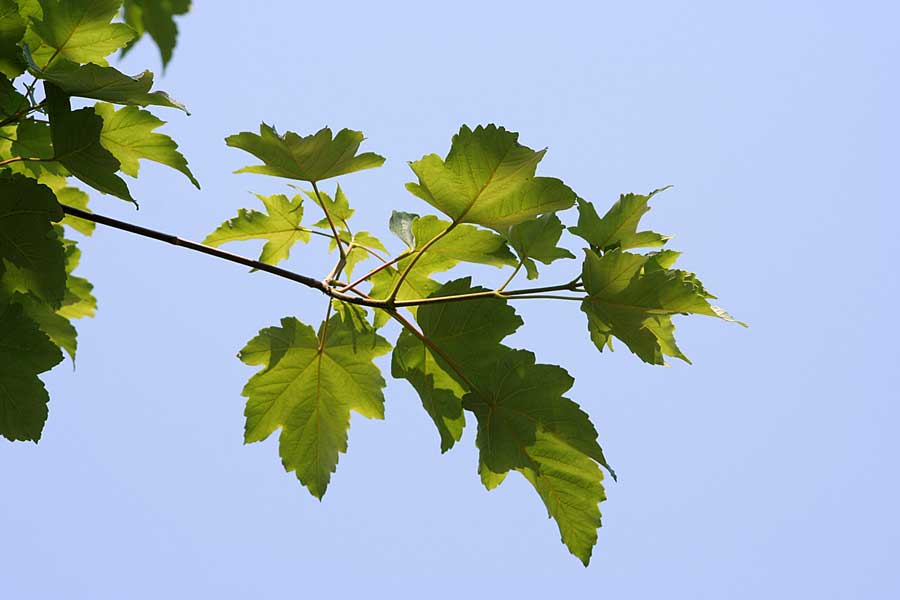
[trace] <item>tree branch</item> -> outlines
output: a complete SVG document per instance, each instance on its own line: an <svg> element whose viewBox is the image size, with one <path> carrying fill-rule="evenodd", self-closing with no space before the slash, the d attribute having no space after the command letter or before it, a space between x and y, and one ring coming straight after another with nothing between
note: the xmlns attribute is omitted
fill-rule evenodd
<svg viewBox="0 0 900 600"><path fill-rule="evenodd" d="M533 298L542 293L557 291L578 291L578 279L560 285L505 291L489 291L397 301L389 299L374 299L352 288L345 292L346 284L318 279L182 238L66 205L61 204L62 210L67 215L195 251L280 277L319 291L329 297L352 304L385 310L396 314L395 308L480 299L495 299L513 300L519 298ZM543 296L549 298L565 298L557 296Z"/></svg>

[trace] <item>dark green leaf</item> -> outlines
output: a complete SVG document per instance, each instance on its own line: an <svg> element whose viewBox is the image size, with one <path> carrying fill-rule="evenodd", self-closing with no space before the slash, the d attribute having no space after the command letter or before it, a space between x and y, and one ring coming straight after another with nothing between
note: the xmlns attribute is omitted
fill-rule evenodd
<svg viewBox="0 0 900 600"><path fill-rule="evenodd" d="M540 215L571 207L575 201L575 194L558 179L534 176L536 166L544 156L544 150L537 152L518 143L518 134L493 125L477 127L474 131L464 125L454 139L445 161L433 153L409 164L420 181L406 185L411 192L451 217L454 221L473 223L500 230Z"/></svg>
<svg viewBox="0 0 900 600"><path fill-rule="evenodd" d="M24 58L18 44L22 39L26 29L26 21L20 16L18 4L13 0L0 0L0 72L9 78L13 78L21 74L25 68Z"/></svg>
<svg viewBox="0 0 900 600"><path fill-rule="evenodd" d="M18 304L0 304L0 434L10 440L29 440L37 442L40 438L47 415L48 394L37 375L50 369L60 362L63 358L59 349L41 332L36 323L26 316Z"/></svg>
<svg viewBox="0 0 900 600"><path fill-rule="evenodd" d="M464 398L465 408L474 412L478 421L477 445L480 451L480 472L484 483L489 489L499 484L508 470L520 471L535 488L558 526L563 541L572 553L588 565L601 521L598 504L605 499L602 472L598 465L607 465L597 440L597 433L586 414L573 402L562 395L572 386L573 380L564 369L554 365L535 364L534 355L528 351L510 350L477 380L478 389L470 391Z"/></svg>
<svg viewBox="0 0 900 600"><path fill-rule="evenodd" d="M454 362L452 368L443 358L417 337L405 329L401 332L392 356L392 375L409 381L419 394L425 409L436 425L441 437L441 451L446 451L460 438L465 422L461 404L465 389L465 381L454 368L466 373L475 371L497 351L500 341L522 326L522 321L505 300L491 298L461 302L426 305L419 308L416 317L421 331ZM467 277L444 284L432 297L466 294L486 290L471 287L471 278Z"/></svg>
<svg viewBox="0 0 900 600"><path fill-rule="evenodd" d="M57 307L64 299L66 275L64 249L53 228L53 223L62 220L63 214L55 197L49 188L23 176L6 172L0 174L0 263L5 260L22 270L30 282L30 289L43 300Z"/></svg>
<svg viewBox="0 0 900 600"><path fill-rule="evenodd" d="M90 108L71 111L68 97L53 84L45 83L51 126L51 136L56 158L72 175L101 192L110 194L128 201L134 202L125 182L116 174L120 167L120 162L100 143L104 120Z"/></svg>
<svg viewBox="0 0 900 600"><path fill-rule="evenodd" d="M187 0L125 0L124 7L125 20L140 36L147 32L159 48L164 68L170 61L177 41L178 29L174 19L175 16L185 14L190 8L191 2ZM123 48L123 54L131 47Z"/></svg>

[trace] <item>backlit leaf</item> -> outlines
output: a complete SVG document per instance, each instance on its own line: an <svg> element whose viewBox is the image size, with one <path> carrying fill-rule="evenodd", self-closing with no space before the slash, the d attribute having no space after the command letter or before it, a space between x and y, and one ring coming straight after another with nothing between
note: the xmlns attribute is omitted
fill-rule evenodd
<svg viewBox="0 0 900 600"><path fill-rule="evenodd" d="M563 224L555 214L547 214L535 219L525 221L510 228L507 236L512 246L522 261L527 271L528 279L537 279L538 271L534 261L537 260L545 264L549 264L558 259L576 257L567 249L556 247L564 228Z"/></svg>
<svg viewBox="0 0 900 600"><path fill-rule="evenodd" d="M277 133L273 127L262 123L259 135L249 132L243 132L226 138L226 145L244 150L260 159L265 164L240 168L237 173L256 173L311 182L316 182L349 173L381 166L385 158L373 153L356 154L364 138L361 132L343 129L333 138L331 129L325 127L315 134L303 137L289 131L282 136Z"/></svg>
<svg viewBox="0 0 900 600"><path fill-rule="evenodd" d="M592 204L582 199L578 200L579 217L577 226L571 227L570 232L586 240L595 249L601 251L617 248L624 250L636 248L662 246L671 238L651 231L637 231L639 221L650 209L648 202L652 197L668 188L668 187L655 190L648 195L623 194L601 219Z"/></svg>
<svg viewBox="0 0 900 600"><path fill-rule="evenodd" d="M540 215L571 207L575 201L575 193L558 179L534 176L536 166L544 156L544 150L537 152L518 143L518 134L490 124L472 130L465 126L454 136L450 151L444 161L434 153L410 164L419 182L407 184L409 191L451 217L454 221L473 223L500 230Z"/></svg>
<svg viewBox="0 0 900 600"><path fill-rule="evenodd" d="M135 34L129 26L123 23L110 23L121 7L121 0L40 0L44 15L33 23L33 29L47 45L55 49L54 55L78 63L86 63L102 61L106 56L120 49L130 42Z"/></svg>
<svg viewBox="0 0 900 600"><path fill-rule="evenodd" d="M256 195L263 204L267 213L252 210L240 209L237 216L225 222L205 239L203 243L215 247L228 242L256 239L267 239L259 258L260 262L274 265L288 258L291 249L296 242L308 243L311 236L310 231L300 225L304 212L302 196L296 195L293 199L289 199L283 194L268 196Z"/></svg>
<svg viewBox="0 0 900 600"><path fill-rule="evenodd" d="M281 427L279 446L282 461L287 471L294 471L297 477L315 497L322 498L338 463L339 453L346 452L350 410L369 418L383 418L384 412L382 389L385 383L373 359L390 351L390 345L361 319L344 319L336 315L316 334L312 328L293 318L283 318L280 327L266 328L243 349L239 357L247 364L265 366L244 386L243 395L247 397L245 439L248 443L262 440Z"/></svg>
<svg viewBox="0 0 900 600"><path fill-rule="evenodd" d="M133 106L127 106L116 110L111 104L97 103L93 109L103 120L103 128L101 134L101 142L119 161L121 171L133 177L138 177L139 159L147 159L170 167L182 173L200 190L200 186L188 167L187 160L177 149L178 145L169 136L153 131L166 123L149 112Z"/></svg>

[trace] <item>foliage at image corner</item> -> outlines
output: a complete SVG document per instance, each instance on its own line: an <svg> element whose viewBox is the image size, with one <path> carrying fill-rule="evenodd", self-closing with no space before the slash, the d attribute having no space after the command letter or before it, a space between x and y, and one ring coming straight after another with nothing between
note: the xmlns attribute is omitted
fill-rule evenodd
<svg viewBox="0 0 900 600"><path fill-rule="evenodd" d="M582 408L566 395L575 380L562 366L540 363L533 352L503 344L524 322L513 306L526 301L556 302L584 314L587 333L600 352L613 349L614 338L648 365L665 365L668 357L690 362L674 340L674 316L697 314L733 321L694 274L674 267L680 253L668 248L670 237L639 227L658 191L624 195L602 212L559 179L536 174L544 154L520 143L517 134L497 125L463 126L453 137L447 155L428 154L410 164L414 179L406 189L436 215L393 211L387 226L397 239L392 245L351 226L354 210L342 188L319 189L322 182L382 165L384 157L359 150L364 137L359 131L322 129L312 135L281 134L264 122L257 132L240 132L225 141L260 161L237 171L301 181L291 193L257 197L261 206L241 210L204 239L205 249L251 240L264 242L259 259L242 261L324 293L324 319L315 327L292 315L261 331L240 350L239 360L257 369L245 386L245 442L259 442L277 432L280 461L316 498L323 498L347 443L351 411L372 419L385 418L384 375L373 360L390 353L390 376L410 383L435 426L442 452L452 449L469 421L476 429L479 477L492 490L514 470L533 485L569 550L587 566L601 525L599 505L605 498L604 471L615 477L601 449L596 428ZM178 31L173 18L187 12L191 3L177 0L0 0L0 287L0 434L12 441L39 441L48 412L48 394L39 376L77 352L76 319L95 315L97 304L91 283L75 274L81 255L72 233L89 236L95 227L82 186L134 203L124 175L138 177L140 160L153 160L177 170L199 188L175 141L156 130L165 124L146 107L185 109L165 92L154 90L151 72L130 78L107 63L108 55L127 52L144 32L158 44L164 67L171 58ZM336 258L333 269L319 278L280 268L298 245L323 240ZM565 281L516 285L541 278L541 265L572 260L571 277ZM478 284L464 271L468 263L505 269L500 285ZM71 98L94 100L94 105L72 110ZM399 334L384 328L393 321Z"/></svg>

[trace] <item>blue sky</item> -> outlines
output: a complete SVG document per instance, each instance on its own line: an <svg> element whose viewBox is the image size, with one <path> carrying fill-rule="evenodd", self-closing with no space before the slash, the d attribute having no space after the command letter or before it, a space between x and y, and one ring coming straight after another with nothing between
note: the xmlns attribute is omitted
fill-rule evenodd
<svg viewBox="0 0 900 600"><path fill-rule="evenodd" d="M204 189L199 193L179 174L147 163L132 187L140 212L110 197L95 197L94 210L198 240L255 198L248 193L287 191L280 180L230 173L249 161L221 139L265 121L306 134L326 125L364 130L367 148L389 157L384 168L341 178L362 227L386 238L389 210L427 210L402 188L411 176L405 161L445 151L458 125L495 122L520 132L523 144L550 148L540 173L560 177L587 199L605 207L620 194L674 184L646 218L655 230L677 235L671 244L731 312L752 325L749 330L696 317L679 320L679 340L695 364L653 369L625 351L597 354L574 305L521 304L527 325L512 341L565 368L577 379L571 396L590 413L621 480L608 485L599 542L588 570L566 552L536 493L519 477L488 494L478 482L472 426L459 446L442 457L436 433L407 382L389 381L385 422L353 418L349 446L322 504L280 468L275 440L243 447L241 386L252 372L234 354L258 330L289 314L316 323L324 311L323 297L288 282L119 232L101 229L85 243L81 273L93 280L102 307L96 319L82 323L77 370L66 363L47 377L52 411L41 444L7 444L1 449L0 576L4 598L308 597L322 592L341 597L575 596L622 598L894 598L900 595L896 424L898 420L895 304L900 288L892 257L898 251L896 188L900 41L894 2L759 2L745 7L718 2L566 2L342 3L201 1L184 20L173 63L158 84L188 105L193 114L163 113ZM294 252L290 267L320 275L331 265L312 244ZM155 49L144 42L122 65L129 73L160 66ZM549 271L562 277L578 268L574 261ZM498 271L478 270L488 285L501 279Z"/></svg>

